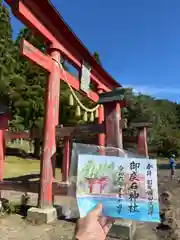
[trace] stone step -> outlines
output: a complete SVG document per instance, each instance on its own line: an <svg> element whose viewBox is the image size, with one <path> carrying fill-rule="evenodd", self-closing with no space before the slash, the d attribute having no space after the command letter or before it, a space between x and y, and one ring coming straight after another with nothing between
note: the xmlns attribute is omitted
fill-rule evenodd
<svg viewBox="0 0 180 240"><path fill-rule="evenodd" d="M118 219L120 220L116 220L111 229L109 233L108 234L108 240L120 239L121 240L133 240L135 235L136 229L136 223L130 220Z"/></svg>

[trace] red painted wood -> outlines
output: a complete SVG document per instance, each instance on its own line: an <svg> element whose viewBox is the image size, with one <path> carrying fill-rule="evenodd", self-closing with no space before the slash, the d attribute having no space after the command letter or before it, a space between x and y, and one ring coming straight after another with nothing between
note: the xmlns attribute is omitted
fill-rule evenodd
<svg viewBox="0 0 180 240"><path fill-rule="evenodd" d="M100 124L81 124L73 126L65 127L58 126L56 129L56 136L60 138L74 136L85 137L89 134L98 133L104 133L105 131L104 123Z"/></svg>
<svg viewBox="0 0 180 240"><path fill-rule="evenodd" d="M5 160L4 152L4 148L5 144L4 139L4 130L0 130L0 181L3 181L4 175L4 158Z"/></svg>
<svg viewBox="0 0 180 240"><path fill-rule="evenodd" d="M147 129L145 126L143 130L144 130L144 147L145 151L145 155L147 158L149 154L148 153L148 149L147 136Z"/></svg>
<svg viewBox="0 0 180 240"><path fill-rule="evenodd" d="M117 129L119 129L118 134L119 134L118 139L119 145L121 148L122 149L123 149L123 145L122 134L122 129L120 125L121 115L121 106L120 102L116 102L116 111L117 125Z"/></svg>
<svg viewBox="0 0 180 240"><path fill-rule="evenodd" d="M105 139L105 133L101 133L99 134L98 135L98 145L102 147L101 149L100 147L100 154L103 155L104 155ZM102 124L104 120L104 109L103 105L100 105L98 111L98 124ZM104 91L101 89L99 89L98 92L100 94Z"/></svg>
<svg viewBox="0 0 180 240"><path fill-rule="evenodd" d="M0 115L0 130L3 130L8 129L8 124L9 116L7 115Z"/></svg>
<svg viewBox="0 0 180 240"><path fill-rule="evenodd" d="M67 30L67 26L63 31L59 31L60 25L58 28L51 22L49 17L49 13L45 14L42 10L42 5L37 6L40 2L29 1L24 0L27 5L34 10L31 12L25 4L20 1L17 1L16 7L13 8L13 12L24 24L40 34L45 38L45 40L55 44L68 59L80 69L82 63L82 59L87 59L87 53L90 60L88 61L92 68L92 80L96 82L105 91L109 91L113 88L122 86L116 82L108 73L104 71L101 66L99 66L94 58L89 54L87 48L83 55L76 47L73 51L72 46L74 47L74 42L70 41L70 38L65 37ZM45 26L49 25L49 30ZM52 34L51 32L55 32L57 34ZM39 19L34 15L38 15ZM55 28L55 31L52 30ZM33 12L36 14L31 13ZM44 26L43 23L41 23L44 22Z"/></svg>
<svg viewBox="0 0 180 240"><path fill-rule="evenodd" d="M108 102L104 103L105 118L106 134L106 142L107 146L112 147L121 148L120 127L119 115L116 110L117 102L115 101L111 102Z"/></svg>
<svg viewBox="0 0 180 240"><path fill-rule="evenodd" d="M144 128L139 130L138 143L138 154L142 155L146 155L144 156L148 157L148 152L147 137L147 130L145 126Z"/></svg>
<svg viewBox="0 0 180 240"><path fill-rule="evenodd" d="M53 168L55 160L56 148L56 136L55 129L58 124L58 118L57 114L59 114L59 98L60 84L60 80L59 82L60 76L58 66L56 62L53 62L52 71L49 76L49 78L47 82L46 95L45 113L44 128L44 137L43 150L41 162L41 183L40 187L39 206L43 208L46 207L51 207L52 205L52 192L53 172ZM52 57L56 58L57 62L61 61L60 60L60 55L59 51L53 50L52 55Z"/></svg>
<svg viewBox="0 0 180 240"><path fill-rule="evenodd" d="M31 61L37 64L45 69L49 72L51 72L52 64L53 61L51 56L42 54L40 51L35 48L35 47L25 40L23 40L21 46L21 53ZM66 79L67 78L72 87L78 91L79 91L80 87L80 82L72 75L66 71L64 69L64 74L59 68L60 79L61 79L66 82ZM86 96L91 100L95 102L97 102L99 98L98 94L93 91L89 91L88 96L84 93L81 91L80 91L82 94ZM64 77L66 76L66 78Z"/></svg>
<svg viewBox="0 0 180 240"><path fill-rule="evenodd" d="M87 96L84 92L80 91L79 91L80 87L80 81L77 79L72 75L66 71L65 70L66 79L67 77L68 81L74 89L80 92L81 94L87 97L93 101L93 102L97 102L99 99L99 98L98 94L93 91L90 90ZM63 73L62 72L61 70L60 74L60 78L66 82L66 80Z"/></svg>
<svg viewBox="0 0 180 240"><path fill-rule="evenodd" d="M65 182L69 182L69 177L70 161L70 148L71 138L69 137L64 137L64 153L63 158L62 173L62 181Z"/></svg>
<svg viewBox="0 0 180 240"><path fill-rule="evenodd" d="M7 4L11 5L12 3L13 5L14 0L5 0Z"/></svg>
<svg viewBox="0 0 180 240"><path fill-rule="evenodd" d="M49 72L51 72L52 64L52 58L50 56L46 55L45 55L31 44L25 40L22 40L21 45L21 54L27 58L31 61L32 61L40 66Z"/></svg>
<svg viewBox="0 0 180 240"><path fill-rule="evenodd" d="M143 152L143 137L141 129L139 132L138 139L138 149L137 150L139 151L137 151L140 156Z"/></svg>

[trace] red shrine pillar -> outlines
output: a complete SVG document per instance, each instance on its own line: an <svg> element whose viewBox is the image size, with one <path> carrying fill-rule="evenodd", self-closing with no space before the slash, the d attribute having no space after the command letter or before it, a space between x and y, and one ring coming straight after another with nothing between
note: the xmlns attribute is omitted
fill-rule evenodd
<svg viewBox="0 0 180 240"><path fill-rule="evenodd" d="M45 101L45 110L44 127L43 146L43 150L41 162L41 173L40 186L39 203L39 207L44 208L52 207L53 200L52 195L53 173L53 167L55 167L56 151L56 131L55 129L58 124L59 116L59 105L60 83L60 70L59 66L60 60L60 51L56 48L57 47L53 45L48 49L53 59L51 72L47 81Z"/></svg>
<svg viewBox="0 0 180 240"><path fill-rule="evenodd" d="M116 114L119 122L120 124L121 116L121 107L120 102L116 102ZM121 129L119 125L120 132L119 130L120 145L122 150L123 148L123 143L122 138L123 140L122 131L122 127Z"/></svg>
<svg viewBox="0 0 180 240"><path fill-rule="evenodd" d="M4 139L5 141L4 136L4 130L2 129L0 129L0 181L3 181L4 175L4 158L5 160L4 151L5 144Z"/></svg>
<svg viewBox="0 0 180 240"><path fill-rule="evenodd" d="M71 137L64 137L63 141L64 145L63 163L62 164L62 181L65 182L69 182L69 177L70 163L71 147Z"/></svg>
<svg viewBox="0 0 180 240"><path fill-rule="evenodd" d="M144 144L145 156L148 157L148 149L147 136L147 129L145 126L143 130L144 136Z"/></svg>
<svg viewBox="0 0 180 240"><path fill-rule="evenodd" d="M110 92L105 93L101 93L100 96L98 103L103 104L104 108L106 137L106 145L110 147L114 147L120 149L122 149L122 130L123 126L120 120L121 120L121 108L126 106L126 102L124 94L124 89L120 88L116 88ZM119 156L119 150L117 154L116 150L114 153Z"/></svg>
<svg viewBox="0 0 180 240"><path fill-rule="evenodd" d="M105 134L103 133L99 134L98 135L98 145L103 147L100 149L100 154L103 155L104 155L105 138ZM104 120L104 108L102 104L101 104L98 109L98 124L102 124ZM100 88L98 88L98 94L104 93L102 92L104 91Z"/></svg>
<svg viewBox="0 0 180 240"><path fill-rule="evenodd" d="M4 178L4 169L5 153L5 140L4 136L5 130L0 129L0 182L2 182ZM0 195L1 199L3 197L2 195L2 191L0 191Z"/></svg>
<svg viewBox="0 0 180 240"><path fill-rule="evenodd" d="M148 128L144 127L139 129L138 142L138 154L141 155L145 155L145 157L148 157L148 151L147 136L147 129Z"/></svg>
<svg viewBox="0 0 180 240"><path fill-rule="evenodd" d="M115 102L106 103L104 104L105 114L105 118L106 136L106 142L107 146L119 148L121 149L122 147L122 131L120 128L120 113L119 115L120 107L120 102L114 101Z"/></svg>

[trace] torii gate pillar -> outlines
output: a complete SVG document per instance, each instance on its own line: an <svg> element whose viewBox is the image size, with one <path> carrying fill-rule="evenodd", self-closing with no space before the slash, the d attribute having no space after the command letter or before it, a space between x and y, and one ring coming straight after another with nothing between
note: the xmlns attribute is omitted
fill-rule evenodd
<svg viewBox="0 0 180 240"><path fill-rule="evenodd" d="M44 136L43 149L41 163L41 176L39 202L39 207L43 208L52 207L53 200L52 193L52 185L56 159L56 137L55 129L58 124L59 120L59 106L60 84L60 72L58 63L60 62L60 51L53 45L48 49L52 58L53 58L51 71L48 78L45 95L45 110L46 108L44 123Z"/></svg>
<svg viewBox="0 0 180 240"><path fill-rule="evenodd" d="M45 95L45 107L44 130L43 152L42 153L41 166L40 175L41 173L40 182L40 189L38 203L39 208L29 208L27 216L30 221L37 221L37 214L40 223L44 223L44 222L48 223L53 221L57 219L57 213L55 208L53 208L53 182L55 169L56 157L56 126L58 125L59 117L59 106L60 84L60 71L58 63L60 62L60 51L56 47L52 45L49 49L50 54L53 59L51 69L47 83Z"/></svg>

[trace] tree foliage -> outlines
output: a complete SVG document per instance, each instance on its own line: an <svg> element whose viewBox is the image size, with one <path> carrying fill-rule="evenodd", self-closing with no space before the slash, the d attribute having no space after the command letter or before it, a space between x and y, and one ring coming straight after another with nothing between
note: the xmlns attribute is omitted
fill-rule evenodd
<svg viewBox="0 0 180 240"><path fill-rule="evenodd" d="M100 59L99 53L95 51L93 55L93 56L99 65L102 66L102 63Z"/></svg>
<svg viewBox="0 0 180 240"><path fill-rule="evenodd" d="M12 118L10 122L10 128L17 131L22 130L30 130L35 127L38 128L43 128L44 113L45 85L48 77L48 73L37 65L31 63L19 54L19 49L21 39L24 38L41 51L45 53L45 46L43 40L39 37L34 35L30 30L25 28L21 30L16 40L13 42L12 35L12 30L10 22L10 16L7 8L3 5L1 0L0 1L0 103L8 104L11 108ZM142 94L135 95L131 88L128 91L128 98L131 99L131 104L125 109L123 109L123 115L128 117L129 122L136 120L142 122L142 117L148 121L152 122L152 126L148 132L148 141L151 152L159 155L166 156L173 152L179 155L180 151L180 104L166 100L158 100L153 98L153 97ZM70 124L83 123L82 118L75 117L75 107L68 107L68 98L71 93L67 85L61 81L60 119L60 124ZM92 103L88 100L84 98L77 93L80 100L85 103L86 106L92 106ZM99 55L96 51L93 55L98 64L102 65ZM131 135L136 133L136 129L131 130L129 129L124 133ZM66 61L62 58L61 62L66 70L68 70L68 65L66 65Z"/></svg>

